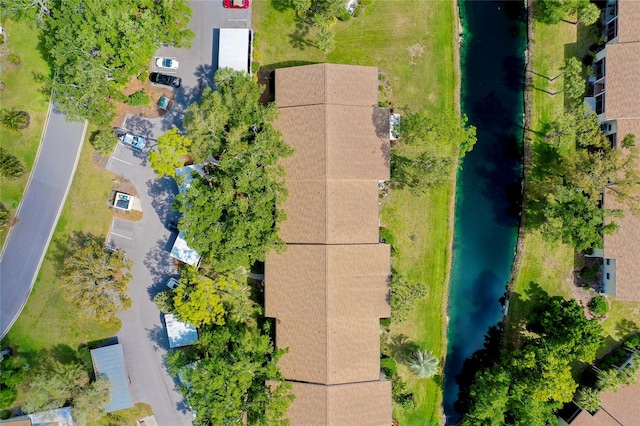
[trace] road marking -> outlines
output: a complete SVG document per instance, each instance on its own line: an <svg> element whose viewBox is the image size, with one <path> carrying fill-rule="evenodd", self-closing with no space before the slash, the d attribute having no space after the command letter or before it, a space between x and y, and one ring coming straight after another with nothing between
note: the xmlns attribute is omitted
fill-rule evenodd
<svg viewBox="0 0 640 426"><path fill-rule="evenodd" d="M129 165L133 165L133 164L126 161L113 156L111 158L119 161Z"/></svg>
<svg viewBox="0 0 640 426"><path fill-rule="evenodd" d="M111 234L121 237L125 238L129 240L133 240L132 239L131 237L128 237L124 235L116 233L112 231L111 230Z"/></svg>

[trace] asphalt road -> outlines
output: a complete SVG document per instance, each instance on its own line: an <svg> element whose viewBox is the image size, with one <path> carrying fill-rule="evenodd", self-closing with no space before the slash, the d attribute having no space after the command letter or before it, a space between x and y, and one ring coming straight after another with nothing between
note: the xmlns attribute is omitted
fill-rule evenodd
<svg viewBox="0 0 640 426"><path fill-rule="evenodd" d="M133 223L131 230L116 220L111 229L116 233L109 238L111 242L122 245L134 265L132 273L133 279L129 286L129 294L133 302L132 308L120 314L123 325L117 336L119 342L123 345L134 401L150 403L159 426L172 426L191 425L193 417L177 388L177 383L168 373L163 357L169 349L168 340L162 317L152 301L153 296L165 287L167 279L177 273L169 254L176 235L168 231L167 224L176 217L171 208L177 187L172 178L158 179L146 161L146 153L152 148L158 136L172 127L181 127L184 111L188 105L198 100L204 87L213 85L213 76L216 58L215 28L235 27L250 28L250 10L230 10L222 8L222 0L209 1L194 1L190 3L193 13L190 26L195 35L191 49L164 47L157 52L157 56L174 57L180 62L179 70L170 73L180 76L184 86L175 90L175 103L163 117L151 120L135 116L127 117L122 126L148 139L148 145L143 153L123 145L118 145L107 166L109 170L130 180L138 192L143 212L143 219ZM152 63L152 70L157 71Z"/></svg>
<svg viewBox="0 0 640 426"><path fill-rule="evenodd" d="M36 278L66 198L80 154L87 123L67 122L65 115L57 111L53 107L50 112L44 135L34 168L17 214L19 221L12 229L8 237L0 262L0 338L4 337L25 305Z"/></svg>

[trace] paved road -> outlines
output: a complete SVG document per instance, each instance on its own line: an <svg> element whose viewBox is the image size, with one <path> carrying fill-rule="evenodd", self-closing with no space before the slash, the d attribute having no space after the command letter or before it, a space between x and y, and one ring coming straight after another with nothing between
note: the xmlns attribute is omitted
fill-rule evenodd
<svg viewBox="0 0 640 426"><path fill-rule="evenodd" d="M117 221L112 226L116 233L111 241L122 246L134 263L133 278L128 292L133 301L133 308L120 314L123 325L117 336L124 349L134 401L149 403L160 426L173 426L188 425L192 424L192 415L177 389L177 384L167 372L163 357L168 351L168 341L161 315L152 301L153 296L164 287L167 279L177 273L169 255L175 236L167 230L167 225L176 215L170 208L178 187L171 178L158 179L148 165L145 152L137 151L119 144L107 165L108 169L129 179L137 190L143 210L143 219L130 228ZM191 49L163 48L156 52L158 56L174 57L180 61L180 67L175 74L183 78L183 87L175 91L175 103L169 112L159 119L150 120L135 116L127 118L123 126L148 138L150 143L146 150L152 149L155 140L160 134L174 126L181 127L184 110L190 104L198 100L204 87L211 86L216 55L214 38L215 28L228 27L248 27L250 23L250 12L246 10L227 10L222 8L222 1L191 1L193 12L191 27L195 34Z"/></svg>
<svg viewBox="0 0 640 426"><path fill-rule="evenodd" d="M55 107L51 109L39 153L17 215L20 220L12 229L6 242L5 249L0 260L0 338L4 337L25 305L36 278L66 198L77 164L86 128L86 123L66 122L65 115L57 111Z"/></svg>

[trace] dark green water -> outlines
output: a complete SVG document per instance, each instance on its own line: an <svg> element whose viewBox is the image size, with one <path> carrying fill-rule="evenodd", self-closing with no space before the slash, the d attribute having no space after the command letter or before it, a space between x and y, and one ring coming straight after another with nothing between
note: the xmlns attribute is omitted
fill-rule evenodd
<svg viewBox="0 0 640 426"><path fill-rule="evenodd" d="M460 11L464 29L463 48L461 53L462 79L462 110L477 129L478 140L473 151L465 157L458 176L453 255L449 302L448 350L445 371L444 407L448 425L460 419L453 406L459 394L455 378L460 372L466 358L483 346L484 334L501 319L500 297L504 294L512 265L516 242L521 198L523 93L524 61L526 42L526 23L521 1L468 1L460 0Z"/></svg>

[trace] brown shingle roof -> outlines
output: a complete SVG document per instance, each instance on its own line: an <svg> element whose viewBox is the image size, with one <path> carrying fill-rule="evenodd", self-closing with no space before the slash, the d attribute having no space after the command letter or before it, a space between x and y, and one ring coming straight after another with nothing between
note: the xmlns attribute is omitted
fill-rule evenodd
<svg viewBox="0 0 640 426"><path fill-rule="evenodd" d="M379 318L389 317L388 288L390 265L390 246L382 244L360 245L289 245L287 251L281 254L271 253L266 260L265 316L276 318L276 346L289 348L289 352L280 361L281 370L287 379L307 382L328 384L375 380L379 375Z"/></svg>
<svg viewBox="0 0 640 426"><path fill-rule="evenodd" d="M385 381L375 381L362 383L327 386L292 382L294 392L296 396L287 413L291 426L353 426L357 425L378 426L389 426L392 421L391 390L391 382Z"/></svg>
<svg viewBox="0 0 640 426"><path fill-rule="evenodd" d="M279 69L275 71L276 80L275 85L275 100L280 108L295 105L334 104L368 106L377 106L378 69L373 67L336 64L316 64L310 65Z"/></svg>
<svg viewBox="0 0 640 426"><path fill-rule="evenodd" d="M606 46L606 73L605 114L607 119L636 118L640 118L640 42L624 43L610 44Z"/></svg>
<svg viewBox="0 0 640 426"><path fill-rule="evenodd" d="M288 181L287 186L290 196L282 206L289 218L280 225L280 236L286 243L325 243L329 244L342 243L377 243L379 238L378 189L377 182L373 181L329 180L331 181L314 180L310 181Z"/></svg>
<svg viewBox="0 0 640 426"><path fill-rule="evenodd" d="M640 41L640 1L636 0L618 0L618 42L620 43L635 42Z"/></svg>
<svg viewBox="0 0 640 426"><path fill-rule="evenodd" d="M313 105L281 108L275 127L282 132L284 140L296 150L292 156L283 160L282 164L287 170L287 179L293 180L338 179L371 180L388 180L390 175L389 120L389 113L387 109L359 106L331 105Z"/></svg>

